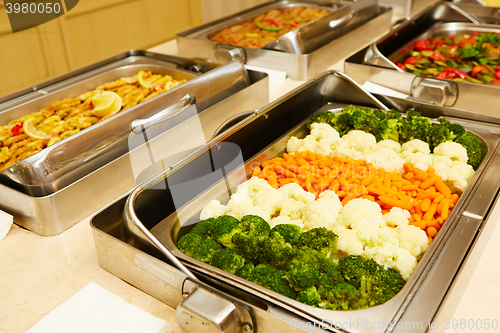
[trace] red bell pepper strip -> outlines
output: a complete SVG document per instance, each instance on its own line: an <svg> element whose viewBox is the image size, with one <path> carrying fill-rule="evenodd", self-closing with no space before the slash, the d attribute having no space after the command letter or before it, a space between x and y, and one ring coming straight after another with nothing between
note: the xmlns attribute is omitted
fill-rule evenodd
<svg viewBox="0 0 500 333"><path fill-rule="evenodd" d="M238 42L236 39L232 38L231 37L231 42L235 44L239 43Z"/></svg>
<svg viewBox="0 0 500 333"><path fill-rule="evenodd" d="M406 67L403 63L397 62L396 63L396 64L399 68L404 70L405 68L406 70Z"/></svg>
<svg viewBox="0 0 500 333"><path fill-rule="evenodd" d="M446 59L446 57L442 54L438 52L436 52L428 58L430 58L430 59L434 60L445 61Z"/></svg>
<svg viewBox="0 0 500 333"><path fill-rule="evenodd" d="M437 47L438 46L445 44L445 42L441 40L434 40L433 39L432 44Z"/></svg>
<svg viewBox="0 0 500 333"><path fill-rule="evenodd" d="M422 59L422 57L410 57L406 59L405 58L404 64L409 64L414 65L417 61Z"/></svg>
<svg viewBox="0 0 500 333"><path fill-rule="evenodd" d="M476 42L476 39L474 38L467 38L460 41L459 45L461 46L465 46L469 44L472 44Z"/></svg>
<svg viewBox="0 0 500 333"><path fill-rule="evenodd" d="M444 70L436 75L436 78L447 79L461 78L464 79L468 76L468 74L461 70L456 68L445 68Z"/></svg>
<svg viewBox="0 0 500 333"><path fill-rule="evenodd" d="M487 67L483 65L477 65L473 67L471 71L471 76L476 77L478 73L479 73L484 70L489 71Z"/></svg>
<svg viewBox="0 0 500 333"><path fill-rule="evenodd" d="M494 75L496 79L500 80L500 71L496 71L498 72L494 72L496 73Z"/></svg>
<svg viewBox="0 0 500 333"><path fill-rule="evenodd" d="M15 135L17 135L24 134L24 132L22 128L23 128L23 121L22 123L14 125L11 130L11 132Z"/></svg>
<svg viewBox="0 0 500 333"><path fill-rule="evenodd" d="M94 107L92 100L89 104L89 107L93 109L95 106Z"/></svg>
<svg viewBox="0 0 500 333"><path fill-rule="evenodd" d="M500 85L500 80L493 80L489 82L489 84L496 85Z"/></svg>
<svg viewBox="0 0 500 333"><path fill-rule="evenodd" d="M262 46L260 44L253 41L250 41L250 45L251 44L255 46L260 47Z"/></svg>
<svg viewBox="0 0 500 333"><path fill-rule="evenodd" d="M495 71L500 71L500 66L495 66L494 70L495 68Z"/></svg>
<svg viewBox="0 0 500 333"><path fill-rule="evenodd" d="M300 26L298 24L294 22L290 22L289 24L293 27L295 27L295 28Z"/></svg>
<svg viewBox="0 0 500 333"><path fill-rule="evenodd" d="M267 18L269 19L265 19L264 21L269 22L279 27L281 27L281 24L277 21L274 19L273 19Z"/></svg>
<svg viewBox="0 0 500 333"><path fill-rule="evenodd" d="M418 40L415 44L415 49L417 49L419 51L428 50L432 50L434 49L434 45L432 45L430 40L426 39L424 40Z"/></svg>

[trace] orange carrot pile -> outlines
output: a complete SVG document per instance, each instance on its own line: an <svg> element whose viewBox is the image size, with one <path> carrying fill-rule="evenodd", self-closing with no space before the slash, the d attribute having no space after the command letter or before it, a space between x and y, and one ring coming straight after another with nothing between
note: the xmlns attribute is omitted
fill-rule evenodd
<svg viewBox="0 0 500 333"><path fill-rule="evenodd" d="M452 194L450 188L435 175L432 167L425 171L416 168L410 163L404 163L404 173L400 175L396 172L386 172L382 169L378 169L363 161L344 158L325 156L307 151L301 152L297 151L293 154L284 153L283 158L276 157L264 162L253 170L252 176L256 176L267 180L270 185L277 189L286 184L294 182L300 185L306 190L318 196L321 192L328 190L336 191L343 205L355 198L363 198L376 202L381 206L383 214L387 213L393 207L399 207L407 210L411 213L410 224L425 230L431 242L445 221L459 198L458 194Z"/></svg>

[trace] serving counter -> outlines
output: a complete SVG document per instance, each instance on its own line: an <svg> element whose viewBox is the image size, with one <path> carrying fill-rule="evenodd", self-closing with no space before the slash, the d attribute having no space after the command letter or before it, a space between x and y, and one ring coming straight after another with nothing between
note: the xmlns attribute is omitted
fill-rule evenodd
<svg viewBox="0 0 500 333"><path fill-rule="evenodd" d="M95 282L103 288L151 314L167 321L176 333L181 331L177 324L176 313L174 309L123 281L99 267L89 216L57 236L43 237L14 224L4 240L0 244L0 332L24 332L43 317L90 282ZM429 332L465 332L498 331L500 318L497 301L500 297L500 266L496 264L500 245L500 206L497 202L488 214L488 223L483 227L432 323L420 323L431 327ZM304 82L288 79L269 90L271 102L300 85ZM177 45L174 40L150 49L154 52L177 55ZM344 60L330 65L329 69L344 71ZM416 12L432 1L422 1L412 9ZM411 327L400 331L411 332ZM290 325L290 331L298 327Z"/></svg>

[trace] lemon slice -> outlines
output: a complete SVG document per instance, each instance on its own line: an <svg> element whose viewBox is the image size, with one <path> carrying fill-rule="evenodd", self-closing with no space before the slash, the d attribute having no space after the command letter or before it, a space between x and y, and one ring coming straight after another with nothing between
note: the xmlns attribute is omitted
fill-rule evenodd
<svg viewBox="0 0 500 333"><path fill-rule="evenodd" d="M179 84L176 82L170 81L165 84L163 92L164 91L168 91L168 90L173 88L177 86Z"/></svg>
<svg viewBox="0 0 500 333"><path fill-rule="evenodd" d="M141 70L138 74L137 77L137 79L139 83L142 87L150 89L151 88L151 84L144 79L144 76L145 72Z"/></svg>
<svg viewBox="0 0 500 333"><path fill-rule="evenodd" d="M92 102L94 105L94 109L92 110L92 114L97 117L103 117L112 115L116 113L121 109L122 103L121 97L117 94L113 92L105 91L95 96L92 98Z"/></svg>
<svg viewBox="0 0 500 333"><path fill-rule="evenodd" d="M115 93L105 91L92 97L92 102L94 106L94 108L91 113L95 116L99 117L103 117L107 115L113 108L114 107L115 99L113 95Z"/></svg>
<svg viewBox="0 0 500 333"><path fill-rule="evenodd" d="M61 139L59 136L57 136L52 138L48 141L47 146L48 147L62 140Z"/></svg>
<svg viewBox="0 0 500 333"><path fill-rule="evenodd" d="M46 135L43 131L40 131L35 128L35 118L31 118L24 121L23 126L23 130L25 134L34 139L43 139L47 136Z"/></svg>

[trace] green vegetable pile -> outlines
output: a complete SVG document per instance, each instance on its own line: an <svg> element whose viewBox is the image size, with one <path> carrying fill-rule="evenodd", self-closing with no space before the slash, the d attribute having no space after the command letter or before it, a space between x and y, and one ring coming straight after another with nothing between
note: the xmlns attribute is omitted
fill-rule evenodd
<svg viewBox="0 0 500 333"><path fill-rule="evenodd" d="M468 158L468 163L476 170L479 166L485 155L485 150L481 143L480 139L474 134L465 130L463 126L449 121L445 119L438 119L439 123L434 123L428 118L415 111L408 111L405 118L399 112L392 110L386 112L377 109L373 110L365 107L356 107L351 105L342 109L340 113L336 115L332 112L328 111L324 111L316 114L311 117L305 125L310 130L313 123L325 123L329 124L337 130L341 136L352 130L361 130L373 134L377 141L388 139L396 141L402 144L413 139L418 139L428 143L432 151L440 143L451 141L461 144L467 150Z"/></svg>
<svg viewBox="0 0 500 333"><path fill-rule="evenodd" d="M321 227L304 232L301 227L293 224L280 224L271 229L268 223L259 216L247 215L240 220L227 215L199 222L191 231L180 238L177 245L180 250L187 255L303 303L324 309L341 310L360 309L382 304L397 294L406 282L394 268L385 269L373 260L368 260L360 256L343 256L337 262L331 259L338 236L328 229Z"/></svg>

